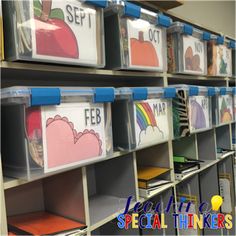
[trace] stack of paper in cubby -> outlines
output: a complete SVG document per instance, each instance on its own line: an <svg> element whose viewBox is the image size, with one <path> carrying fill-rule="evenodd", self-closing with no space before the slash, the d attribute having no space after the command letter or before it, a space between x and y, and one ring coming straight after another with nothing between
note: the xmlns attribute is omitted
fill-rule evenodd
<svg viewBox="0 0 236 236"><path fill-rule="evenodd" d="M140 196L145 198L149 197L153 195L159 191L162 186L163 188L163 186L171 183L172 182L168 180L159 176L163 175L162 176L171 170L168 168L163 168L151 166L141 166L139 167L138 168L138 182L139 192Z"/></svg>

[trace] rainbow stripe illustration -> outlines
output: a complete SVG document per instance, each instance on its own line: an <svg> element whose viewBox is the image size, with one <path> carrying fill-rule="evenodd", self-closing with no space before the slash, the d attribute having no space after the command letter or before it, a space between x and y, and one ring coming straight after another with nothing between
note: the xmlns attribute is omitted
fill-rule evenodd
<svg viewBox="0 0 236 236"><path fill-rule="evenodd" d="M150 106L148 103L144 103L144 102L142 103L137 103L136 106L136 112L137 122L141 130L147 130L145 129L149 126L157 126L157 124L154 115Z"/></svg>

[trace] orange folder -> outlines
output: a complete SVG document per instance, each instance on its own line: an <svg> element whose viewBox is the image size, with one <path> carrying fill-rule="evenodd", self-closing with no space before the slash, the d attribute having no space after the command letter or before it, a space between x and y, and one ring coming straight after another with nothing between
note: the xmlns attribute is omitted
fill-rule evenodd
<svg viewBox="0 0 236 236"><path fill-rule="evenodd" d="M45 212L34 212L36 213L31 213L14 216L8 217L8 225L9 231L10 231L18 235L27 235L25 234L32 235L45 235L49 234L49 235L68 232L86 228L86 225L83 224L73 220L56 215Z"/></svg>
<svg viewBox="0 0 236 236"><path fill-rule="evenodd" d="M147 185L148 181L152 180L152 179L156 178L161 175L171 170L168 168L163 168L151 166L139 166L138 169L138 186L141 188L147 188Z"/></svg>

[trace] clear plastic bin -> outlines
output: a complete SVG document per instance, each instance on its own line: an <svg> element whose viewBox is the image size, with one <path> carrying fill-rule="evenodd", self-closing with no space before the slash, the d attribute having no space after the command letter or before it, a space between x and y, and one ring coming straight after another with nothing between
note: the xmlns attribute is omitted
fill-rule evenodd
<svg viewBox="0 0 236 236"><path fill-rule="evenodd" d="M65 88L11 87L7 88L1 90L2 114L2 155L4 175L12 177L27 179L37 178L43 175L83 165L109 156L113 152L111 118L111 107L110 103L114 100L114 88Z"/></svg>
<svg viewBox="0 0 236 236"><path fill-rule="evenodd" d="M172 105L173 117L173 122L174 136L175 138L184 137L197 132L209 129L212 127L211 104L211 98L214 94L214 88L209 88L200 86L178 85L173 86L177 89L177 97L173 99Z"/></svg>
<svg viewBox="0 0 236 236"><path fill-rule="evenodd" d="M103 12L102 8L107 5L107 1L94 1L66 0L62 1L54 0L35 0L23 1L13 0L11 1L3 1L3 6L5 33L6 47L6 59L13 61L19 60L49 62L79 65L83 66L100 67L105 67L104 29Z"/></svg>
<svg viewBox="0 0 236 236"><path fill-rule="evenodd" d="M208 75L215 76L229 77L232 76L232 46L233 44L227 39L226 39L222 36L211 35L211 39L207 44L207 53Z"/></svg>
<svg viewBox="0 0 236 236"><path fill-rule="evenodd" d="M169 17L149 11L131 3L117 0L112 2L105 13L105 27L106 49L106 64L107 68L126 70L162 71L166 71L167 62L166 53L166 28L171 25L172 21Z"/></svg>
<svg viewBox="0 0 236 236"><path fill-rule="evenodd" d="M175 88L148 87L146 88L120 88L117 96L116 102L112 104L112 112L113 132L114 148L121 150L132 150L164 142L172 138L172 126L170 120L170 116L169 109L171 105L171 100L175 95Z"/></svg>
<svg viewBox="0 0 236 236"><path fill-rule="evenodd" d="M209 40L210 35L208 32L204 32L200 30L195 28L191 25L179 22L174 22L171 27L168 28L167 33L167 41L168 63L168 71L172 73L194 74L199 75L205 75L207 72L207 40Z"/></svg>
<svg viewBox="0 0 236 236"><path fill-rule="evenodd" d="M236 41L231 40L232 54L232 76L235 77L236 75L236 59L235 61L236 57L235 59L236 55L235 53L236 47Z"/></svg>
<svg viewBox="0 0 236 236"><path fill-rule="evenodd" d="M236 87L234 87L232 88L233 100L233 107L234 119L236 122Z"/></svg>
<svg viewBox="0 0 236 236"><path fill-rule="evenodd" d="M232 88L228 87L220 87L216 88L216 94L213 98L212 106L212 110L213 124L216 125L220 125L230 123L232 122L234 118L233 109L233 103Z"/></svg>

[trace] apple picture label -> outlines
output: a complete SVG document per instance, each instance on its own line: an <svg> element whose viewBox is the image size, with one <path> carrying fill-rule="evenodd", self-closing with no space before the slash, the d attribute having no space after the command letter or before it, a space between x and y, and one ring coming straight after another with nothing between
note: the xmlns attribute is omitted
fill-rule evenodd
<svg viewBox="0 0 236 236"><path fill-rule="evenodd" d="M34 20L30 21L31 26L32 48L32 58L57 62L64 62L70 64L93 65L99 65L103 60L103 54L101 53L102 47L102 37L99 30L102 26L103 23L101 18L102 14L99 9L93 6L77 0L66 0L62 1L54 0L35 0L30 2L30 17Z"/></svg>

